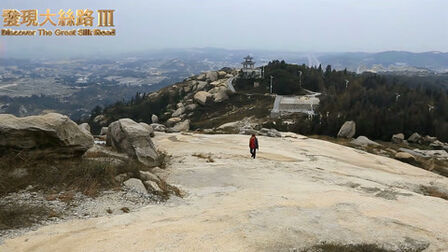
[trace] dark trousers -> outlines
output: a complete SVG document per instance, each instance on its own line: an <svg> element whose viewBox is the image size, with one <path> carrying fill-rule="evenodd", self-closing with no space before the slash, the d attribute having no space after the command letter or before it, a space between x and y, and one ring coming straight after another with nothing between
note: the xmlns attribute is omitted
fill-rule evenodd
<svg viewBox="0 0 448 252"><path fill-rule="evenodd" d="M250 153L253 155L251 157L255 159L256 155L256 149L254 148L250 148Z"/></svg>

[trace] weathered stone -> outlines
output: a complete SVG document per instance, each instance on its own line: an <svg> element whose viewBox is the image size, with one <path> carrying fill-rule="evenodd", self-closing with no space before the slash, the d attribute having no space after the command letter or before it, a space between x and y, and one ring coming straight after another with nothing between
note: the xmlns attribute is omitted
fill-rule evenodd
<svg viewBox="0 0 448 252"><path fill-rule="evenodd" d="M199 81L197 85L197 86L196 90L199 91L203 90L207 85L208 83L204 81Z"/></svg>
<svg viewBox="0 0 448 252"><path fill-rule="evenodd" d="M218 76L219 78L223 78L228 74L224 71L218 71Z"/></svg>
<svg viewBox="0 0 448 252"><path fill-rule="evenodd" d="M141 163L147 165L157 165L158 159L158 154L150 136L150 133L147 128L136 122L130 119L126 118L127 119L121 119L110 124L108 128L107 139L107 144L115 148L118 152L125 153L130 157L135 159Z"/></svg>
<svg viewBox="0 0 448 252"><path fill-rule="evenodd" d="M147 194L147 191L142 181L138 179L134 178L132 178L125 181L124 182L125 187L132 191L142 194Z"/></svg>
<svg viewBox="0 0 448 252"><path fill-rule="evenodd" d="M159 121L159 119L157 115L153 114L151 117L152 124L153 123L158 123Z"/></svg>
<svg viewBox="0 0 448 252"><path fill-rule="evenodd" d="M251 127L250 126L246 126L244 127L243 127L240 129L239 134L248 135L257 134L258 132Z"/></svg>
<svg viewBox="0 0 448 252"><path fill-rule="evenodd" d="M429 145L430 144L436 141L437 139L436 137L432 137L428 135L426 135L423 139L423 141L424 143Z"/></svg>
<svg viewBox="0 0 448 252"><path fill-rule="evenodd" d="M213 95L214 101L215 103L219 103L229 99L229 97L226 90L221 90L219 91Z"/></svg>
<svg viewBox="0 0 448 252"><path fill-rule="evenodd" d="M346 121L342 126L339 131L337 135L338 137L345 138L349 138L347 139L353 138L356 133L356 123L353 121Z"/></svg>
<svg viewBox="0 0 448 252"><path fill-rule="evenodd" d="M194 100L201 105L205 105L207 102L207 101L211 96L211 94L205 91L201 91L197 92L194 96Z"/></svg>
<svg viewBox="0 0 448 252"><path fill-rule="evenodd" d="M170 127L171 127L176 124L180 122L181 120L181 118L177 117L173 117L169 119L168 119L166 123L167 126Z"/></svg>
<svg viewBox="0 0 448 252"><path fill-rule="evenodd" d="M364 136L358 136L358 137L350 142L350 143L361 146L365 146L372 145L377 146L381 145L377 143Z"/></svg>
<svg viewBox="0 0 448 252"><path fill-rule="evenodd" d="M146 185L147 191L154 193L163 193L163 191L158 185L156 182L149 180L145 181L144 182L145 187Z"/></svg>
<svg viewBox="0 0 448 252"><path fill-rule="evenodd" d="M162 124L154 123L150 125L153 127L154 131L163 132L167 131L166 130L166 126Z"/></svg>
<svg viewBox="0 0 448 252"><path fill-rule="evenodd" d="M196 79L199 81L204 81L206 78L206 74L204 73L199 75L198 75Z"/></svg>
<svg viewBox="0 0 448 252"><path fill-rule="evenodd" d="M19 118L8 114L0 114L0 154L12 151L18 151L31 154L32 153L41 156L49 156L57 158L69 158L83 155L94 143L94 139L90 133L82 129L75 123L66 116L55 113L51 113L43 115L24 117Z"/></svg>
<svg viewBox="0 0 448 252"><path fill-rule="evenodd" d="M416 159L412 154L405 152L399 152L395 154L395 159L397 159L404 162L411 163L415 162L416 160Z"/></svg>
<svg viewBox="0 0 448 252"><path fill-rule="evenodd" d="M422 136L416 132L414 133L408 138L408 142L415 143L420 143L422 139Z"/></svg>
<svg viewBox="0 0 448 252"><path fill-rule="evenodd" d="M91 133L91 129L88 123L83 123L78 126L83 130L84 130L90 134Z"/></svg>
<svg viewBox="0 0 448 252"><path fill-rule="evenodd" d="M186 111L191 111L195 110L198 106L197 104L190 104L185 107L186 109Z"/></svg>
<svg viewBox="0 0 448 252"><path fill-rule="evenodd" d="M108 127L102 127L100 133L100 135L106 135L108 130Z"/></svg>
<svg viewBox="0 0 448 252"><path fill-rule="evenodd" d="M143 122L140 122L139 124L146 128L148 131L150 136L153 137L155 136L154 130L152 126L147 124Z"/></svg>
<svg viewBox="0 0 448 252"><path fill-rule="evenodd" d="M404 139L405 138L403 133L397 133L399 134L394 134L391 139L391 141L397 144L399 144L403 143Z"/></svg>
<svg viewBox="0 0 448 252"><path fill-rule="evenodd" d="M183 114L185 113L185 107L183 106L181 107L179 107L172 115L172 117L178 117Z"/></svg>
<svg viewBox="0 0 448 252"><path fill-rule="evenodd" d="M443 150L445 146L446 145L442 142L438 140L436 140L430 144L430 148L431 147L438 150Z"/></svg>
<svg viewBox="0 0 448 252"><path fill-rule="evenodd" d="M179 108L184 107L184 104L181 102L180 102L176 104L176 107Z"/></svg>
<svg viewBox="0 0 448 252"><path fill-rule="evenodd" d="M94 119L93 121L98 124L101 125L105 125L107 122L107 118L103 115L97 115Z"/></svg>
<svg viewBox="0 0 448 252"><path fill-rule="evenodd" d="M190 120L186 120L178 123L173 127L172 126L172 131L175 132L188 131L190 128Z"/></svg>
<svg viewBox="0 0 448 252"><path fill-rule="evenodd" d="M218 80L218 73L215 71L210 71L206 73L206 79L212 82Z"/></svg>
<svg viewBox="0 0 448 252"><path fill-rule="evenodd" d="M114 177L114 180L118 183L122 183L126 180L130 178L129 177L127 173L124 173L120 174Z"/></svg>
<svg viewBox="0 0 448 252"><path fill-rule="evenodd" d="M150 180L153 181L157 182L161 180L157 177L158 176L150 172L146 171L139 171L140 175L140 178L144 181Z"/></svg>
<svg viewBox="0 0 448 252"><path fill-rule="evenodd" d="M264 136L275 137L281 137L280 131L279 133L276 129L273 129L261 128L259 132L257 133Z"/></svg>

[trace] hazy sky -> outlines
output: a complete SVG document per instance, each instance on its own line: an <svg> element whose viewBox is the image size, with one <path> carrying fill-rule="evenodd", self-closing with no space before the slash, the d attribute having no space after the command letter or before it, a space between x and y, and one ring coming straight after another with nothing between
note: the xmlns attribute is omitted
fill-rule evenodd
<svg viewBox="0 0 448 252"><path fill-rule="evenodd" d="M97 38L89 37L70 38L64 37L10 37L0 36L0 56L13 56L31 54L39 56L55 54L64 55L79 55L167 48L212 47L235 49L262 49L306 52L377 51L393 50L422 51L448 51L448 0L442 0L213 0L52 0L1 0L0 9L38 9L41 14L49 7L54 14L61 9L116 9L114 17L118 36ZM49 25L45 28L55 29ZM3 29L3 19L0 24Z"/></svg>

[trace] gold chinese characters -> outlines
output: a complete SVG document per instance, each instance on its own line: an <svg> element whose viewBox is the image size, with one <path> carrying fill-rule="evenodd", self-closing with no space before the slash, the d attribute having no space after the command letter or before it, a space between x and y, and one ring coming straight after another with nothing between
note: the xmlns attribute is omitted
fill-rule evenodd
<svg viewBox="0 0 448 252"><path fill-rule="evenodd" d="M4 26L19 26L24 25L28 27L31 26L43 26L47 24L55 26L93 26L94 20L93 11L89 9L78 9L75 13L72 9L65 10L61 9L57 13L51 13L50 9L46 9L44 13L39 14L37 9L29 10L3 9L2 15ZM114 27L114 17L113 17L115 10L97 10L98 20L97 27Z"/></svg>

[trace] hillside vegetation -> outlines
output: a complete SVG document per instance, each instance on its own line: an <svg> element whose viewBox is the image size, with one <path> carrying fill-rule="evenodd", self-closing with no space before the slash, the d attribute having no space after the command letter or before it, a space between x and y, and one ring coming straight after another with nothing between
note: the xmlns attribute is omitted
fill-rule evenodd
<svg viewBox="0 0 448 252"><path fill-rule="evenodd" d="M222 103L211 106L200 106L200 115L195 115L191 119L196 128L205 127L212 127L199 122L205 119L211 119L212 115L221 116L233 112L236 108L262 106L263 113L259 113L256 117L265 117L268 122L269 111L273 106L268 103L273 100L270 96L262 95L269 92L270 75L274 76L273 83L273 93L286 95L293 94L302 94L304 89L322 93L320 106L317 115L311 118L303 118L289 129L302 134L313 134L335 136L343 123L348 120L354 120L357 124L357 135L363 135L373 139L390 140L392 135L401 132L408 136L415 132L424 135L430 135L444 141L448 140L448 77L444 75L411 78L407 76L381 75L369 73L357 74L347 71L337 71L328 66L326 68L289 64L283 61L274 61L265 66L265 78L258 80L237 80L235 84L237 88L237 98L232 98ZM135 120L149 122L151 114L162 115L166 112L189 93L182 90L177 93L171 86L159 91L158 99L152 99L143 94L138 94L134 99L125 103L121 102L103 109L98 108L92 115L91 120L96 116L102 113L107 117L113 119L124 117L129 117ZM246 113L240 113L240 117L229 117L228 122L241 119L247 116L251 116L249 109ZM259 88L253 88L253 81L260 82ZM256 100L251 94L261 94ZM301 88L300 84L299 72L302 72ZM181 87L185 82L175 84ZM281 125L277 124L276 128L281 129Z"/></svg>

